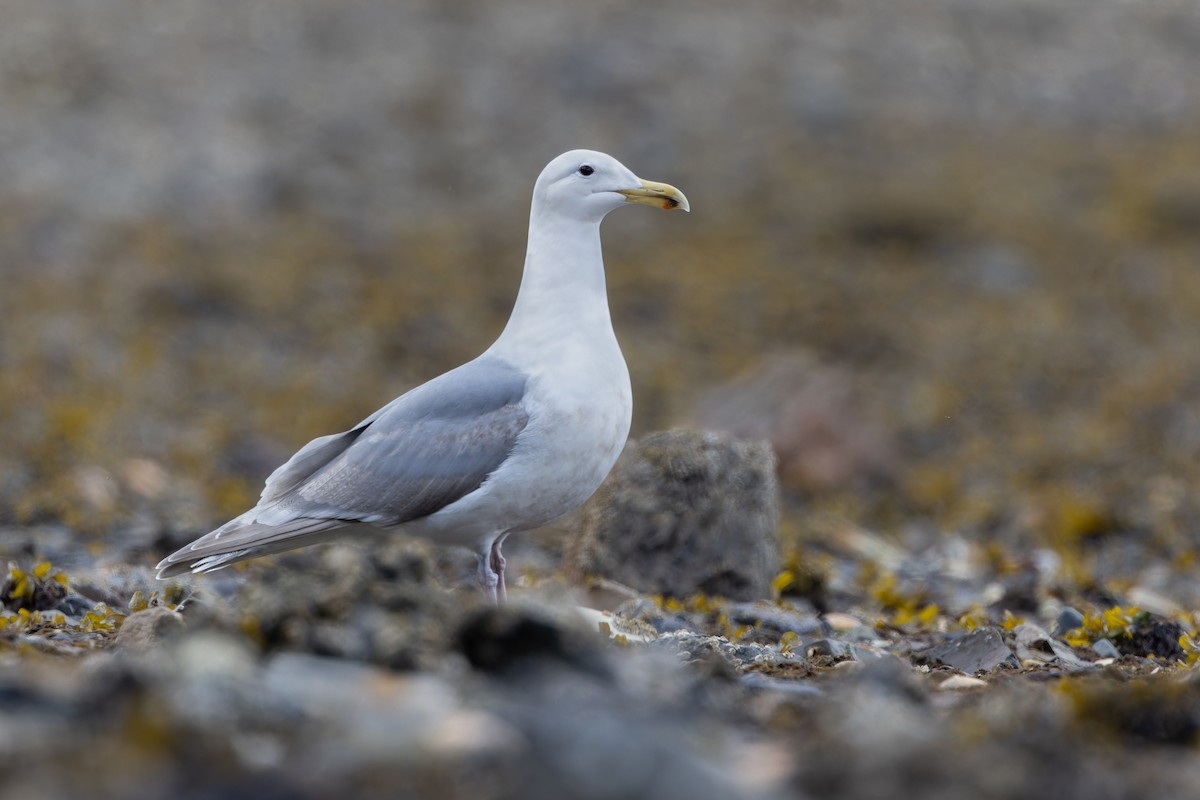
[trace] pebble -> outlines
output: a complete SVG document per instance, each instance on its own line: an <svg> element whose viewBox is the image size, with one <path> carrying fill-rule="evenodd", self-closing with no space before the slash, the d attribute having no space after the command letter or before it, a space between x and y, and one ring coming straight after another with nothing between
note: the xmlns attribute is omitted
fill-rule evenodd
<svg viewBox="0 0 1200 800"><path fill-rule="evenodd" d="M839 612L830 612L823 615L824 621L836 632L843 632L852 630L864 626L864 621L850 614Z"/></svg>
<svg viewBox="0 0 1200 800"><path fill-rule="evenodd" d="M1121 656L1120 652L1114 644L1108 639L1101 638L1091 645L1092 651L1102 659L1117 659Z"/></svg>
<svg viewBox="0 0 1200 800"><path fill-rule="evenodd" d="M726 606L725 611L731 624L738 626L753 626L757 632L769 639L777 640L787 633L793 633L802 639L826 635L833 632L820 617L808 615L786 608L763 602L755 603L736 603Z"/></svg>
<svg viewBox="0 0 1200 800"><path fill-rule="evenodd" d="M116 645L123 648L135 650L143 650L157 646L167 639L182 633L186 626L181 614L162 606L154 606L130 615L124 621L116 637Z"/></svg>
<svg viewBox="0 0 1200 800"><path fill-rule="evenodd" d="M923 655L930 660L953 668L969 675L981 671L989 671L1003 664L1016 665L1016 659L997 628L985 627L968 633L954 636L925 650Z"/></svg>
<svg viewBox="0 0 1200 800"><path fill-rule="evenodd" d="M1058 615L1054 630L1056 635L1061 636L1072 630L1082 626L1084 622L1084 615L1078 610L1069 606L1063 608Z"/></svg>
<svg viewBox="0 0 1200 800"><path fill-rule="evenodd" d="M1012 629L1013 649L1017 657L1023 662L1030 661L1051 662L1056 661L1069 672L1078 672L1092 669L1093 665L1077 656L1069 645L1059 641L1037 626L1030 623L1023 623Z"/></svg>

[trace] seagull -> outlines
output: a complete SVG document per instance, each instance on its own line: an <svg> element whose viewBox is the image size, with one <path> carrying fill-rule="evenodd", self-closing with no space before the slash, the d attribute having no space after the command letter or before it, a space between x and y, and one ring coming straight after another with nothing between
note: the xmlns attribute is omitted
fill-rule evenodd
<svg viewBox="0 0 1200 800"><path fill-rule="evenodd" d="M542 526L577 508L593 494L612 468L627 439L633 410L630 377L610 320L599 229L604 216L625 203L690 211L686 196L673 186L641 179L608 154L573 149L547 164L534 185L524 272L511 316L497 340L479 357L403 394L347 431L313 439L269 476L256 506L163 559L157 566L157 578L214 571L244 560L373 530L397 530L442 544L472 547L478 557L478 583L493 605L506 599L502 543L510 534Z"/></svg>

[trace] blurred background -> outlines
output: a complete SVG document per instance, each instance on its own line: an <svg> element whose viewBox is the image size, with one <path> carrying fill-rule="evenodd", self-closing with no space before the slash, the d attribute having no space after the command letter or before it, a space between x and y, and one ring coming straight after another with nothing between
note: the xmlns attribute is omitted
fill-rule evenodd
<svg viewBox="0 0 1200 800"><path fill-rule="evenodd" d="M613 318L633 375L636 435L675 426L715 427L773 440L787 496L783 540L794 559L850 524L917 546L951 534L1019 553L1052 552L1081 583L1154 565L1155 587L1195 607L1189 574L1200 532L1200 14L1191 2L917 0L719 3L708 0L594 3L203 0L0 3L0 522L62 525L102 547L116 537L142 536L146 561L251 505L269 471L311 437L344 429L406 389L478 354L503 327L520 279L531 184L546 161L575 146L609 151L641 176L678 185L693 202L690 216L624 211L604 223Z"/></svg>

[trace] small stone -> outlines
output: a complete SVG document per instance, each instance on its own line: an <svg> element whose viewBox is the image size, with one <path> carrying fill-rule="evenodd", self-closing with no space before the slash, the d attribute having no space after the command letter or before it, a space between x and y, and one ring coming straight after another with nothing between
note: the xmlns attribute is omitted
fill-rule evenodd
<svg viewBox="0 0 1200 800"><path fill-rule="evenodd" d="M1013 648L1016 655L1022 662L1031 660L1045 662L1057 661L1066 671L1075 672L1092 669L1093 665L1079 658L1068 645L1055 639L1039 627L1030 623L1022 623L1013 629Z"/></svg>
<svg viewBox="0 0 1200 800"><path fill-rule="evenodd" d="M1059 614L1055 626L1055 635L1062 636L1068 632L1082 626L1084 622L1084 617L1082 613L1076 609L1068 606L1063 608Z"/></svg>
<svg viewBox="0 0 1200 800"><path fill-rule="evenodd" d="M875 629L864 625L860 625L844 632L842 638L847 641L854 642L876 642L881 640L880 636Z"/></svg>
<svg viewBox="0 0 1200 800"><path fill-rule="evenodd" d="M174 636L183 631L186 625L183 619L178 613L163 606L154 606L130 615L125 619L116 637L116 645L125 648L139 650L149 649Z"/></svg>
<svg viewBox="0 0 1200 800"><path fill-rule="evenodd" d="M830 635L832 631L819 617L808 615L786 608L762 602L756 603L735 603L726 607L725 612L731 624L735 626L748 626L753 628L756 638L777 641L787 633L792 633L803 639Z"/></svg>
<svg viewBox="0 0 1200 800"><path fill-rule="evenodd" d="M1091 645L1093 652L1102 659L1117 659L1121 656L1120 652L1114 644L1109 639L1100 639Z"/></svg>
<svg viewBox="0 0 1200 800"><path fill-rule="evenodd" d="M452 761L470 759L474 761L518 756L528 744L520 732L495 715L478 710L459 710L440 718L425 736L424 747L432 755Z"/></svg>
<svg viewBox="0 0 1200 800"><path fill-rule="evenodd" d="M854 648L848 643L833 639L821 639L811 643L806 650L807 656L811 658L823 656L831 658L854 658Z"/></svg>
<svg viewBox="0 0 1200 800"><path fill-rule="evenodd" d="M953 675L940 683L937 688L946 691L982 688L987 686L987 682L980 679L964 675Z"/></svg>
<svg viewBox="0 0 1200 800"><path fill-rule="evenodd" d="M711 636L684 631L665 634L650 644L652 648L674 653L684 661L690 663L724 664L733 669L744 669L751 666L770 665L792 661L791 657L780 653L768 646L753 643L735 644L720 636Z"/></svg>
<svg viewBox="0 0 1200 800"><path fill-rule="evenodd" d="M855 629L864 625L862 620L850 614L839 612L830 612L823 615L824 621L836 632L843 632Z"/></svg>
<svg viewBox="0 0 1200 800"><path fill-rule="evenodd" d="M821 688L809 682L796 680L787 680L773 677L757 672L750 672L738 677L738 681L741 685L755 690L763 690L808 697L821 697L824 693ZM853 664L856 662L841 662L845 664Z"/></svg>
<svg viewBox="0 0 1200 800"><path fill-rule="evenodd" d="M931 661L949 666L966 674L972 674L979 671L989 671L1005 663L1017 666L1013 653L1005 643L998 629L991 627L986 627L949 639L926 650L923 655Z"/></svg>
<svg viewBox="0 0 1200 800"><path fill-rule="evenodd" d="M853 643L849 645L850 647L850 652L852 656L856 661L863 662L879 661L896 659L896 656L891 653L881 649L860 643Z"/></svg>

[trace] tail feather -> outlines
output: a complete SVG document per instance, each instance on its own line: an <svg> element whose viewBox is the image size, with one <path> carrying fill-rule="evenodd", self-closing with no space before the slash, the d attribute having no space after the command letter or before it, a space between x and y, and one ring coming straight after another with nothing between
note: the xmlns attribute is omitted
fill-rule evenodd
<svg viewBox="0 0 1200 800"><path fill-rule="evenodd" d="M271 525L235 520L185 546L161 561L157 566L157 578L162 579L189 572L196 573L210 572L227 567L234 563L252 558L299 548L336 538L344 534L351 525L343 520L300 518L278 525Z"/></svg>

